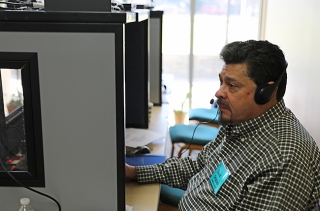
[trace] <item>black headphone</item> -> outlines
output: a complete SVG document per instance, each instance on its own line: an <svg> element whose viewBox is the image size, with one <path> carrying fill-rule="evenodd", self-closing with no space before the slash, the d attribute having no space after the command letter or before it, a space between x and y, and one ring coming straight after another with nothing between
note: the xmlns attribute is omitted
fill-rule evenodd
<svg viewBox="0 0 320 211"><path fill-rule="evenodd" d="M281 81L286 70L284 70L277 80L276 79L275 83L271 84L266 83L259 86L256 91L254 97L256 103L262 105L268 102L271 98L275 90Z"/></svg>

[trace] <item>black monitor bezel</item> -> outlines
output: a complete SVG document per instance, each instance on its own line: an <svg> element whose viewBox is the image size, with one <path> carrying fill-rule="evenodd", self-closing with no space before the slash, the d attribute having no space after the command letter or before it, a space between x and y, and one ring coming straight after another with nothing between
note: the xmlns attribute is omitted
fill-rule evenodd
<svg viewBox="0 0 320 211"><path fill-rule="evenodd" d="M26 145L28 156L28 171L9 171L18 181L27 186L32 187L45 187L44 161L43 150L43 145L42 126L41 117L40 94L39 74L38 61L38 57L37 53L31 52L0 52L0 68L13 69L21 69L22 83L24 99L24 112L26 140ZM21 186L13 180L5 171L0 171L0 186Z"/></svg>

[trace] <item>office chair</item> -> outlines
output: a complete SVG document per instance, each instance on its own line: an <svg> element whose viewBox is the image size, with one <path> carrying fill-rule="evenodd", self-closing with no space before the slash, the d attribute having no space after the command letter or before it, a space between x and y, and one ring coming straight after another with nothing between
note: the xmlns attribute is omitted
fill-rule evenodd
<svg viewBox="0 0 320 211"><path fill-rule="evenodd" d="M184 146L181 147L178 153L178 157L180 158L184 150L190 149L189 150L189 155L190 157L192 151L195 150L201 150L208 142L213 141L216 137L219 131L219 128L214 127L200 124L201 125L193 125L177 124L169 128L169 134L171 139L172 145L171 157L173 157L174 152L175 148L174 149L175 144L180 143L184 143Z"/></svg>
<svg viewBox="0 0 320 211"><path fill-rule="evenodd" d="M173 188L167 185L161 184L160 195L160 202L159 206L158 211L178 211L178 204L185 191L181 189L177 188Z"/></svg>
<svg viewBox="0 0 320 211"><path fill-rule="evenodd" d="M181 147L178 153L178 157L180 158L184 150L187 150L189 147L189 157L191 154L192 150L201 150L208 142L213 141L216 137L219 131L219 125L216 119L218 119L217 112L217 108L213 109L199 108L191 109L189 115L189 120L195 120L198 122L209 122L212 124L207 124L193 125L177 124L169 128L169 134L172 142L172 146L171 157L173 157L174 151L174 145L177 143L184 143L184 146ZM181 189L171 187L167 185L161 184L160 197L160 202L159 206L158 211L178 211L178 204L185 191Z"/></svg>
<svg viewBox="0 0 320 211"><path fill-rule="evenodd" d="M197 122L195 123L205 122L209 122L205 125L216 127L219 128L218 117L219 119L218 108L214 106L212 107L214 108L198 108L190 109L189 114L189 120L193 120Z"/></svg>

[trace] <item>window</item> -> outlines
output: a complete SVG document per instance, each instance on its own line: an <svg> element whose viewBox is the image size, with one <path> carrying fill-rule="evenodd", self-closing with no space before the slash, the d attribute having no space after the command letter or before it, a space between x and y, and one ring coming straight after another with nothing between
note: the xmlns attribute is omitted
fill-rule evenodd
<svg viewBox="0 0 320 211"><path fill-rule="evenodd" d="M6 173L5 169L9 171L13 176L23 184L27 186L44 186L44 176L43 153L41 120L40 97L39 83L38 62L36 53L28 53L0 52L0 83L1 81L0 92L1 95L0 100L0 154L2 162L5 168L0 165L0 186L17 186L18 184Z"/></svg>
<svg viewBox="0 0 320 211"><path fill-rule="evenodd" d="M220 51L225 44L234 41L242 41L250 39L259 39L260 0L176 0L172 1L162 0L154 0L155 9L164 10L163 25L163 72L168 91L171 92L168 98L169 103L174 107L179 105L192 86L192 102L191 107L211 107L210 101L214 96L219 87L219 82L218 75L221 70L223 64L219 56Z"/></svg>
<svg viewBox="0 0 320 211"><path fill-rule="evenodd" d="M129 3L147 5L153 5L155 10L160 10L164 11L163 20L163 37L162 54L163 58L162 77L166 87L166 91L169 95L166 96L173 109L179 108L187 93L191 90L192 94L191 104L186 102L185 106L186 111L190 107L194 108L201 107L211 107L210 101L214 96L219 87L219 83L218 75L222 68L223 63L220 59L219 54L223 46L228 43L235 41L244 41L250 39L259 39L261 0L133 0ZM123 0L124 3L129 1ZM163 98L163 102L167 101Z"/></svg>

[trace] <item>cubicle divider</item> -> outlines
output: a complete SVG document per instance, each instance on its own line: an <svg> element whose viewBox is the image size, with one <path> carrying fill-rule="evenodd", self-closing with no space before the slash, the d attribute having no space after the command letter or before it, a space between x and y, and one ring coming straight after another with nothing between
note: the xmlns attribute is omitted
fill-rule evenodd
<svg viewBox="0 0 320 211"><path fill-rule="evenodd" d="M125 47L125 65L126 109L126 127L143 128L148 128L148 106L150 98L149 93L150 80L149 76L150 72L150 27L149 10L143 9L137 10L136 17L136 21L125 26L125 38L126 42Z"/></svg>
<svg viewBox="0 0 320 211"><path fill-rule="evenodd" d="M159 11L151 10L150 13L150 102L151 102L156 106L161 106L162 104L162 48L162 38L163 16L163 11Z"/></svg>
<svg viewBox="0 0 320 211"><path fill-rule="evenodd" d="M135 21L135 13L81 12L66 12L6 11L0 11L0 36L2 41L0 47L0 52L25 52L37 53L39 70L40 100L42 123L44 168L45 176L45 187L36 189L57 199L60 203L63 210L125 210L125 113L125 77L124 56L125 24ZM1 210L16 210L20 198L27 197L32 198L32 204L36 210L42 210L53 211L57 210L55 203L22 187L0 187Z"/></svg>

